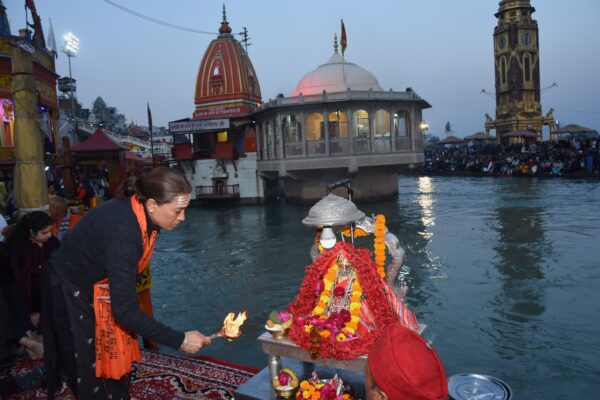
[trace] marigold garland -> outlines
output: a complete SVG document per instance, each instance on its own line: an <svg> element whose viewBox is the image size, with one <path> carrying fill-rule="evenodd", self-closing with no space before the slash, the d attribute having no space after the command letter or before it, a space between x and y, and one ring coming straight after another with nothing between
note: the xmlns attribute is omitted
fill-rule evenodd
<svg viewBox="0 0 600 400"><path fill-rule="evenodd" d="M328 337L333 333L337 341L342 341L354 337L360 320L362 293L362 288L355 275L352 280L352 284L349 290L348 296L350 300L349 309L349 317L342 328L338 330L331 329L321 329L319 334L323 337ZM338 264L334 263L328 270L323 279L323 289L318 300L316 305L312 311L312 315L317 318L326 320L324 323L331 325L338 320L338 314L326 318L323 314L330 304L333 292L334 297L342 296L346 296L346 289L336 287L334 291L333 288L339 268ZM306 321L304 328L306 332L310 334L311 330L315 328L315 325L310 323L310 321ZM341 293L335 293L339 289Z"/></svg>
<svg viewBox="0 0 600 400"><path fill-rule="evenodd" d="M354 266L354 270L361 289L362 295L368 299L369 307L373 315L374 323L374 329L367 335L356 336L347 340L339 340L331 334L321 337L321 345L319 349L319 355L324 358L353 359L361 355L366 354L369 347L383 331L384 327L397 319L395 314L386 296L383 279L378 274L369 250L360 248L354 249L350 243L339 242L331 249L325 250L323 254L308 267L296 298L288 306L288 310L294 315L295 320L290 330L289 338L308 351L311 345L310 332L305 331L305 322L317 305L325 288L319 285L336 262L340 253ZM359 300L358 291L353 287L354 300ZM350 319L359 324L359 316L352 315ZM350 327L346 326L343 328L353 328L353 323Z"/></svg>
<svg viewBox="0 0 600 400"><path fill-rule="evenodd" d="M385 269L384 269L386 257L385 250L385 238L386 228L385 224L386 222L384 214L378 214L375 220L375 232L374 249L375 261L377 265L377 269L381 277L385 279Z"/></svg>

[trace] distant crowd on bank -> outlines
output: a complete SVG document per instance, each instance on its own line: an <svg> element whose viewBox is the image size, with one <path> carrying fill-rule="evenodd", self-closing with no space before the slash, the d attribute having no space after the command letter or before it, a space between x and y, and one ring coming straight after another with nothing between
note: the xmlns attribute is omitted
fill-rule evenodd
<svg viewBox="0 0 600 400"><path fill-rule="evenodd" d="M597 141L586 140L582 141L577 140L573 142L567 141L513 144L508 146L489 144L481 146L441 147L433 147L425 149L425 161L418 172L436 174L519 176L600 176L600 167Z"/></svg>
<svg viewBox="0 0 600 400"><path fill-rule="evenodd" d="M58 197L69 198L69 205L79 207L83 209L93 207L96 201L102 201L107 200L110 196L109 191L108 172L102 168L92 172L85 172L77 171L72 175L73 186L72 193L65 193L65 187L63 179L61 175L52 170L47 171L48 192L49 198ZM0 213L8 219L13 217L18 208L15 197L12 175L11 172L0 171Z"/></svg>

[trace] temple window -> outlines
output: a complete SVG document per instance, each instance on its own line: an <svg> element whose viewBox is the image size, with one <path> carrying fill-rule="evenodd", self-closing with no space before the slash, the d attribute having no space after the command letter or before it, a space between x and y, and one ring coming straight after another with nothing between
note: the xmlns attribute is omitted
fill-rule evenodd
<svg viewBox="0 0 600 400"><path fill-rule="evenodd" d="M502 85L505 85L507 81L507 75L506 77L507 72L506 63L506 59L503 55L500 60L501 69L500 74L500 80Z"/></svg>
<svg viewBox="0 0 600 400"><path fill-rule="evenodd" d="M337 111L329 114L328 119L328 123L329 137L332 138L348 138L348 120L347 113L343 111Z"/></svg>
<svg viewBox="0 0 600 400"><path fill-rule="evenodd" d="M376 111L374 118L374 136L379 137L390 137L390 125L389 112L385 110L381 109Z"/></svg>
<svg viewBox="0 0 600 400"><path fill-rule="evenodd" d="M284 143L294 143L301 142L302 140L300 125L295 115L285 115L282 120L282 129L284 137Z"/></svg>
<svg viewBox="0 0 600 400"><path fill-rule="evenodd" d="M396 137L407 137L410 133L410 116L408 112L404 110L398 110L394 115L394 130Z"/></svg>
<svg viewBox="0 0 600 400"><path fill-rule="evenodd" d="M215 82L211 84L211 95L220 95L222 92L222 85L219 83L221 82Z"/></svg>
<svg viewBox="0 0 600 400"><path fill-rule="evenodd" d="M369 137L370 124L369 117L369 113L365 110L360 109L360 110L355 111L353 115L354 121L353 125L354 129L353 136L356 137Z"/></svg>
<svg viewBox="0 0 600 400"><path fill-rule="evenodd" d="M307 141L315 141L322 140L324 136L323 117L321 113L311 113L306 116L305 121L306 137Z"/></svg>

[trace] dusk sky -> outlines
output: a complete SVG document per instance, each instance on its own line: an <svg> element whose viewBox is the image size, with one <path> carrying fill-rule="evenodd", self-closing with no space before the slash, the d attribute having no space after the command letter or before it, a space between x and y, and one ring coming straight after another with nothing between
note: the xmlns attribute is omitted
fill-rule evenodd
<svg viewBox="0 0 600 400"><path fill-rule="evenodd" d="M485 113L495 116L495 99L480 91L494 92L493 45L492 34L497 21L493 14L498 10L499 0L423 0L419 1L383 0L360 1L348 0L314 1L230 0L225 2L228 20L234 32L247 28L251 38L249 53L259 79L264 101L281 93L288 97L302 76L328 60L333 51L333 35L340 32L340 18L344 19L348 41L346 59L374 73L382 88L401 91L410 86L434 107L424 111L424 118L430 126L429 133L443 137L446 121L450 121L452 130L461 137L483 130ZM78 100L88 108L98 95L126 116L127 120L146 125L146 102L150 102L154 125L166 126L169 121L190 117L194 109L194 93L197 70L206 47L216 36L221 19L223 1L203 0L111 0L118 4L142 14L176 25L215 33L201 34L173 29L150 22L123 11L103 0L34 0L47 37L51 19L58 48L62 47L64 33L71 32L80 38L81 48L77 57L72 59L73 78L77 79ZM531 0L539 27L542 88L558 84L542 94L543 114L552 107L559 124L577 123L600 131L600 0ZM13 34L25 25L24 0L4 0ZM68 77L68 58L59 52L57 74Z"/></svg>

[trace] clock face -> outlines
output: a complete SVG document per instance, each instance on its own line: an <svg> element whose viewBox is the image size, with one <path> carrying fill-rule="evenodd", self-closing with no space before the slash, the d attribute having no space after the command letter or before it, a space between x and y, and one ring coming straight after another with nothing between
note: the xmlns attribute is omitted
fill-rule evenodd
<svg viewBox="0 0 600 400"><path fill-rule="evenodd" d="M530 33L528 32L524 32L522 35L521 40L524 45L530 45L532 41L532 38Z"/></svg>
<svg viewBox="0 0 600 400"><path fill-rule="evenodd" d="M499 37L498 42L499 48L502 49L506 46L506 39L504 35Z"/></svg>

